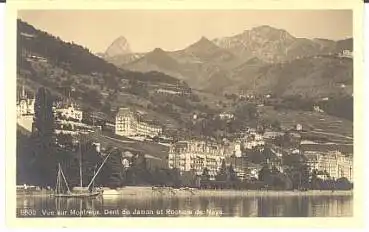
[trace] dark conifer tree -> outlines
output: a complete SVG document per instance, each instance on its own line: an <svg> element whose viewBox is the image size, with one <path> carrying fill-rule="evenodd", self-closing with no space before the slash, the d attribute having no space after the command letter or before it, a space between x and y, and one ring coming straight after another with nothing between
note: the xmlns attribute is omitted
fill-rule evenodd
<svg viewBox="0 0 369 232"><path fill-rule="evenodd" d="M33 170L36 175L36 181L38 185L43 186L48 186L52 187L55 183L55 179L57 162L55 152L55 138L53 133L54 131L54 118L53 114L52 109L53 102L51 94L46 88L42 87L38 90L36 95L35 104L34 108L35 112L33 128L33 147L34 159Z"/></svg>

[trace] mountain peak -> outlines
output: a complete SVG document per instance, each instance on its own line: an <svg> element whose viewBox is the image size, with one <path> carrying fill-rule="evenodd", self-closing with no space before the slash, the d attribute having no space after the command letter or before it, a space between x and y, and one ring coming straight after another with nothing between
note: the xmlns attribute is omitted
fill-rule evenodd
<svg viewBox="0 0 369 232"><path fill-rule="evenodd" d="M260 25L262 26L258 26L253 28L248 32L259 34L265 36L271 36L275 35L275 36L279 35L283 35L286 37L293 38L293 36L289 34L286 30L277 28L267 25ZM247 32L246 30L245 32Z"/></svg>
<svg viewBox="0 0 369 232"><path fill-rule="evenodd" d="M206 37L204 36L203 36L194 44L209 45L216 45Z"/></svg>
<svg viewBox="0 0 369 232"><path fill-rule="evenodd" d="M122 55L132 53L130 47L130 46L127 40L124 36L118 36L120 37L116 38L108 48L105 53L106 56L109 57L113 57L118 55Z"/></svg>
<svg viewBox="0 0 369 232"><path fill-rule="evenodd" d="M170 58L167 53L168 52L166 52L161 48L156 48L150 52L146 54L146 58L153 59L168 59Z"/></svg>
<svg viewBox="0 0 369 232"><path fill-rule="evenodd" d="M198 40L198 41L188 47L187 49L194 50L196 50L201 49L199 50L206 49L218 49L220 48L207 38L203 36Z"/></svg>
<svg viewBox="0 0 369 232"><path fill-rule="evenodd" d="M266 32L275 31L283 31L280 29L278 29L268 25L260 25L262 26L257 26L252 28L251 31L257 31L262 32L262 31Z"/></svg>
<svg viewBox="0 0 369 232"><path fill-rule="evenodd" d="M157 47L158 48L155 48L152 52L158 53L159 51L161 53L166 52L162 49Z"/></svg>
<svg viewBox="0 0 369 232"><path fill-rule="evenodd" d="M210 41L207 37L203 36L202 36L199 41L207 41L205 42L209 41L210 43Z"/></svg>

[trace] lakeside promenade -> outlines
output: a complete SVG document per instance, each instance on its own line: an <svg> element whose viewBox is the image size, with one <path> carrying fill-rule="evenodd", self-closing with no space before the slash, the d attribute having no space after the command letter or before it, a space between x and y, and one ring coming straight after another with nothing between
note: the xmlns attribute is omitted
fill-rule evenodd
<svg viewBox="0 0 369 232"><path fill-rule="evenodd" d="M104 198L117 197L189 197L193 196L200 197L266 197L277 197L300 196L352 196L354 191L352 190L310 190L306 191L290 190L291 191L283 190L279 191L275 190L240 190L224 189L220 190L208 189L188 189L190 188L177 189L166 187L161 188L159 187L150 187L129 186L116 189L103 188L104 190L102 195ZM52 191L39 191L38 190L25 192L21 191L17 191L17 197L28 196L51 196Z"/></svg>

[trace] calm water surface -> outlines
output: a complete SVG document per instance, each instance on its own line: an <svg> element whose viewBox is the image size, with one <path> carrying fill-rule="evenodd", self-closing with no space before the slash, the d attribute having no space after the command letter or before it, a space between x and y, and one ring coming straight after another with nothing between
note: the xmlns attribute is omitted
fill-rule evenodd
<svg viewBox="0 0 369 232"><path fill-rule="evenodd" d="M91 216L110 217L159 217L163 216L184 217L198 216L225 217L350 217L353 213L353 196L294 196L278 197L274 196L270 197L204 197L149 197L145 198L129 197L121 197L105 198L101 197L94 199L56 199L49 196L17 196L17 217L87 217Z"/></svg>

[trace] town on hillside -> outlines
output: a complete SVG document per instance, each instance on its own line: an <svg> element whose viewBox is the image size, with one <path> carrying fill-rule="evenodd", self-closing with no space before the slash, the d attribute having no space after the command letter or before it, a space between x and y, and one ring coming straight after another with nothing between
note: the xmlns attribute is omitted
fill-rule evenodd
<svg viewBox="0 0 369 232"><path fill-rule="evenodd" d="M87 111L69 96L55 97L47 89L42 87L35 93L25 89L24 84L17 93L17 130L24 138L18 146L19 164L25 167L17 176L17 183L51 188L54 183L53 178L41 178L37 171L32 176L28 172L35 172L34 168L26 165L31 159L29 153L37 152L37 142L34 138L41 133L53 138L53 145L47 145L56 153L66 172L75 173L77 154L82 153L82 162L87 174L84 181L97 170L93 160L100 164L108 155L114 154L114 158L109 158L102 171L101 177L96 178L96 185L111 188L118 188L124 186L166 186L177 188L184 187L214 189L240 189L299 190L347 190L352 189L354 177L353 170L353 144L343 144L309 140L313 137L303 123L298 122L285 128L279 121L267 122L258 119L259 106L248 104L238 111L226 111L216 114L209 114L198 112L190 112L191 116L188 121L188 127L183 129L174 129L170 123L165 124L145 112L126 105L119 106L111 119L106 119L101 112ZM164 91L160 89L158 94L177 94L177 92ZM54 163L44 163L37 159L40 165L51 167ZM69 182L78 186L77 179ZM71 174L65 174L71 179L76 178ZM252 121L253 126L243 121ZM264 100L271 97L264 96ZM47 162L53 162L51 158ZM47 134L48 129L51 134Z"/></svg>

